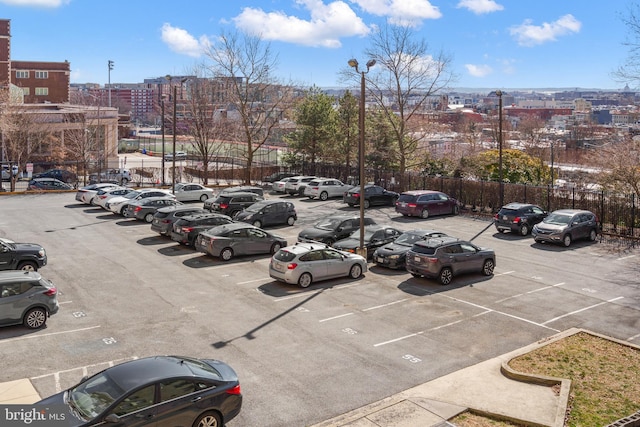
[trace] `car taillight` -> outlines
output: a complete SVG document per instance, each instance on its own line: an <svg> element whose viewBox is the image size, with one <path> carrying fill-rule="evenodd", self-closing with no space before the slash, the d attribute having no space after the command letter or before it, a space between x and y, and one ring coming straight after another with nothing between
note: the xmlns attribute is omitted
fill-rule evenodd
<svg viewBox="0 0 640 427"><path fill-rule="evenodd" d="M287 269L290 270L294 270L297 266L299 264L295 263L290 263L287 265Z"/></svg>
<svg viewBox="0 0 640 427"><path fill-rule="evenodd" d="M430 257L426 259L427 262L432 263L436 263L438 262L438 258Z"/></svg>
<svg viewBox="0 0 640 427"><path fill-rule="evenodd" d="M519 217L515 217L513 220L513 223L516 224L520 223L522 220L523 219Z"/></svg>
<svg viewBox="0 0 640 427"><path fill-rule="evenodd" d="M228 204L224 203L221 203L220 206L221 209L226 209L228 208Z"/></svg>
<svg viewBox="0 0 640 427"><path fill-rule="evenodd" d="M242 394L241 393L241 388L239 384L226 391L227 394L238 395Z"/></svg>
<svg viewBox="0 0 640 427"><path fill-rule="evenodd" d="M134 208L134 212L139 212L142 208L139 206L138 206Z"/></svg>
<svg viewBox="0 0 640 427"><path fill-rule="evenodd" d="M189 233L192 231L193 231L193 227L182 227L182 232Z"/></svg>
<svg viewBox="0 0 640 427"><path fill-rule="evenodd" d="M359 193L353 193L353 197L358 198L359 198Z"/></svg>
<svg viewBox="0 0 640 427"><path fill-rule="evenodd" d="M319 187L315 186L317 187L312 187L312 190L319 190Z"/></svg>
<svg viewBox="0 0 640 427"><path fill-rule="evenodd" d="M45 293L44 291L44 295L49 296L53 296L57 294L57 288L53 287L50 287Z"/></svg>
<svg viewBox="0 0 640 427"><path fill-rule="evenodd" d="M165 224L168 224L172 221L169 219L163 219L161 222Z"/></svg>
<svg viewBox="0 0 640 427"><path fill-rule="evenodd" d="M499 219L499 215L497 212L494 216L494 219L497 220Z"/></svg>
<svg viewBox="0 0 640 427"><path fill-rule="evenodd" d="M408 203L408 207L412 208L416 208L417 206L417 204L415 203Z"/></svg>

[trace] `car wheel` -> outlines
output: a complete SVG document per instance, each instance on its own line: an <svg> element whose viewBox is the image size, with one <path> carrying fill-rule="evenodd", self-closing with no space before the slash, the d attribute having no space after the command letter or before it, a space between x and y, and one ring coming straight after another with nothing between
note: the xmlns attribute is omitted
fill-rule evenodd
<svg viewBox="0 0 640 427"><path fill-rule="evenodd" d="M291 216L287 218L287 223L289 226L293 226L295 223L295 218L292 216Z"/></svg>
<svg viewBox="0 0 640 427"><path fill-rule="evenodd" d="M502 229L498 229L496 230L500 233L505 233L506 230Z"/></svg>
<svg viewBox="0 0 640 427"><path fill-rule="evenodd" d="M299 286L303 288L306 288L311 285L312 281L312 277L310 273L304 273L299 277L298 282Z"/></svg>
<svg viewBox="0 0 640 427"><path fill-rule="evenodd" d="M523 236L529 235L528 234L530 230L527 224L522 224L519 229L520 234Z"/></svg>
<svg viewBox="0 0 640 427"><path fill-rule="evenodd" d="M570 246L572 242L572 238L570 234L566 234L563 238L562 242L565 247L569 247Z"/></svg>
<svg viewBox="0 0 640 427"><path fill-rule="evenodd" d="M591 241L595 241L597 237L597 233L595 229L590 230L589 239Z"/></svg>
<svg viewBox="0 0 640 427"><path fill-rule="evenodd" d="M348 203L349 208L350 207L354 207L354 204L352 203Z"/></svg>
<svg viewBox="0 0 640 427"><path fill-rule="evenodd" d="M328 199L328 193L326 192L322 192L320 195L320 200L325 201Z"/></svg>
<svg viewBox="0 0 640 427"><path fill-rule="evenodd" d="M253 221L252 225L256 227L261 228L262 226L262 224L260 220L257 220Z"/></svg>
<svg viewBox="0 0 640 427"><path fill-rule="evenodd" d="M419 274L415 273L411 273L412 276L416 278L420 278L422 276Z"/></svg>
<svg viewBox="0 0 640 427"><path fill-rule="evenodd" d="M200 201L202 201L203 202L207 200L208 199L208 195L207 194L203 194L202 196L201 194Z"/></svg>
<svg viewBox="0 0 640 427"><path fill-rule="evenodd" d="M222 427L220 416L215 412L207 412L200 415L194 422L192 427Z"/></svg>
<svg viewBox="0 0 640 427"><path fill-rule="evenodd" d="M153 213L147 213L145 216L145 220L147 223L151 223L153 221L154 215Z"/></svg>
<svg viewBox="0 0 640 427"><path fill-rule="evenodd" d="M422 219L426 219L430 216L429 215L428 209L423 209L421 212L421 217Z"/></svg>
<svg viewBox="0 0 640 427"><path fill-rule="evenodd" d="M447 285L451 283L453 278L453 274L451 268L447 267L446 267L441 270L438 278L440 283L443 285Z"/></svg>
<svg viewBox="0 0 640 427"><path fill-rule="evenodd" d="M121 183L121 185L126 186L128 183L129 182L127 178L122 178Z"/></svg>
<svg viewBox="0 0 640 427"><path fill-rule="evenodd" d="M536 243L540 243L541 244L545 242L539 239L535 239L534 240Z"/></svg>
<svg viewBox="0 0 640 427"><path fill-rule="evenodd" d="M29 271L37 271L37 264L31 261L27 261L20 263L18 266L18 270Z"/></svg>
<svg viewBox="0 0 640 427"><path fill-rule="evenodd" d="M368 200L364 200L364 207L365 209L369 209L370 205L370 201Z"/></svg>
<svg viewBox="0 0 640 427"><path fill-rule="evenodd" d="M482 272L485 276L489 276L493 275L493 273L495 265L493 260L489 259L488 259L486 260L485 260L483 265Z"/></svg>
<svg viewBox="0 0 640 427"><path fill-rule="evenodd" d="M356 279L360 277L362 274L362 267L358 264L354 264L351 268L349 272L349 277L353 278L351 279Z"/></svg>
<svg viewBox="0 0 640 427"><path fill-rule="evenodd" d="M329 238L328 239L324 239L323 242L324 243L329 246L331 246L336 242L333 239Z"/></svg>
<svg viewBox="0 0 640 427"><path fill-rule="evenodd" d="M228 261L232 259L233 255L233 250L230 248L224 248L220 253L220 258L224 261Z"/></svg>
<svg viewBox="0 0 640 427"><path fill-rule="evenodd" d="M124 207L122 207L119 212L119 215L124 216L125 216L125 214L126 206Z"/></svg>
<svg viewBox="0 0 640 427"><path fill-rule="evenodd" d="M280 250L282 246L278 243L277 242L273 244L270 249L270 254L274 254Z"/></svg>
<svg viewBox="0 0 640 427"><path fill-rule="evenodd" d="M37 329L42 327L46 324L47 315L46 311L42 308L33 308L26 313L24 317L23 322L24 326L30 329Z"/></svg>
<svg viewBox="0 0 640 427"><path fill-rule="evenodd" d="M453 209L452 210L452 215L458 215L459 213L459 207L458 205L454 205Z"/></svg>

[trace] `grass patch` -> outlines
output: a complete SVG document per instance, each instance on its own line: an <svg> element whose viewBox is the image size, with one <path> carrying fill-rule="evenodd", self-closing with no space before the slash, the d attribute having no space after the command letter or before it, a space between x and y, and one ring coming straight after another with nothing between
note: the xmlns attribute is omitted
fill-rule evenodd
<svg viewBox="0 0 640 427"><path fill-rule="evenodd" d="M572 382L565 422L566 427L604 426L640 411L640 353L637 349L586 333L580 332L536 349L509 361L509 366L516 371L570 379ZM473 427L514 426L515 424L490 419L470 413L464 413L449 421L461 427Z"/></svg>

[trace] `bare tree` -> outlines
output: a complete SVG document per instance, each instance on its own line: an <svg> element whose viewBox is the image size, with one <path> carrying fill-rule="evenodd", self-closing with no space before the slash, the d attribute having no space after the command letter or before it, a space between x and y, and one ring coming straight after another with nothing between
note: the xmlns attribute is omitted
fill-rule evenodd
<svg viewBox="0 0 640 427"><path fill-rule="evenodd" d="M640 83L640 5L635 2L628 4L627 16L621 16L622 23L626 26L628 32L626 40L622 43L628 48L628 55L624 63L617 68L612 74L619 82L636 84Z"/></svg>
<svg viewBox="0 0 640 427"><path fill-rule="evenodd" d="M251 181L253 162L256 152L268 142L284 113L290 106L293 93L291 85L283 85L275 78L273 73L277 64L277 56L272 52L270 44L266 43L259 36L236 33L223 33L216 39L218 43L210 45L205 53L212 62L211 73L222 86L219 93L222 101L227 105L228 115L237 115L237 117L228 117L229 123L235 125L230 130L234 140L245 145L240 153L245 162L244 180L248 185Z"/></svg>
<svg viewBox="0 0 640 427"><path fill-rule="evenodd" d="M590 156L591 162L600 168L599 182L604 188L623 193L633 192L636 198L640 198L640 161L640 137L634 137L628 136L624 141L616 143L612 141L598 148L593 149Z"/></svg>
<svg viewBox="0 0 640 427"><path fill-rule="evenodd" d="M397 155L399 172L402 177L405 171L419 166L423 161L417 150L420 141L424 139L428 131L424 129L419 116L427 109L430 98L449 85L454 77L451 68L452 59L442 51L433 56L429 52L429 47L425 39L416 39L416 32L410 26L392 26L386 25L381 27L371 36L371 45L365 51L366 57L376 61L375 66L366 74L368 95L373 98L388 118L397 142ZM400 120L392 120L395 116ZM352 73L352 78L356 76Z"/></svg>

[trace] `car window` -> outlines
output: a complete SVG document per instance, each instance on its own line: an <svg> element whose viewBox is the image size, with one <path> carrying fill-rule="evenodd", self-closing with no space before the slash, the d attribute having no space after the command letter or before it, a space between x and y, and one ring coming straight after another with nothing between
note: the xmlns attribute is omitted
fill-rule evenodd
<svg viewBox="0 0 640 427"><path fill-rule="evenodd" d="M468 243L461 243L460 246L462 250L462 252L467 253L473 253L477 252L476 247Z"/></svg>
<svg viewBox="0 0 640 427"><path fill-rule="evenodd" d="M544 212L543 210L537 207L533 207L532 210L533 213L538 214L543 214Z"/></svg>
<svg viewBox="0 0 640 427"><path fill-rule="evenodd" d="M184 379L175 379L177 380L164 381L160 383L160 401L162 402L170 400L192 393L196 391L196 385L193 381Z"/></svg>
<svg viewBox="0 0 640 427"><path fill-rule="evenodd" d="M28 283L6 283L1 286L0 291L0 297L4 298L19 295L25 292L31 288L31 285Z"/></svg>
<svg viewBox="0 0 640 427"><path fill-rule="evenodd" d="M452 244L441 249L442 252L448 254L455 254L462 253L463 251L461 245L457 244Z"/></svg>
<svg viewBox="0 0 640 427"><path fill-rule="evenodd" d="M119 416L123 416L130 413L138 411L154 404L155 390L155 385L150 385L132 393L128 396L113 409L113 413Z"/></svg>
<svg viewBox="0 0 640 427"><path fill-rule="evenodd" d="M267 235L264 231L257 229L249 229L247 234L251 237L259 239L262 239L267 237Z"/></svg>
<svg viewBox="0 0 640 427"><path fill-rule="evenodd" d="M233 230L230 234L229 232L229 237L234 238L243 238L247 237L247 230L245 229L236 229L238 230Z"/></svg>
<svg viewBox="0 0 640 427"><path fill-rule="evenodd" d="M322 252L325 259L330 259L328 260L335 259L342 259L343 255L338 252L334 250L328 249L324 249Z"/></svg>
<svg viewBox="0 0 640 427"><path fill-rule="evenodd" d="M300 260L305 262L312 261L320 261L324 259L322 251L316 250L308 253L300 257Z"/></svg>

